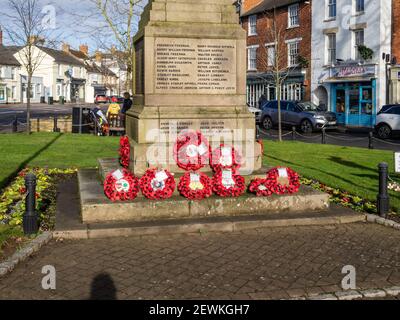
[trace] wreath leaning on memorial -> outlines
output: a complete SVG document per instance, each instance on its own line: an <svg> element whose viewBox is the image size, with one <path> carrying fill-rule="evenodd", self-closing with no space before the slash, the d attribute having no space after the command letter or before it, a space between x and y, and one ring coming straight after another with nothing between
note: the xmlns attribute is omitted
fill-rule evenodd
<svg viewBox="0 0 400 320"><path fill-rule="evenodd" d="M174 176L170 172L166 170L152 169L148 169L142 177L139 182L140 188L144 196L149 199L154 200L169 199L173 194L176 186Z"/></svg>
<svg viewBox="0 0 400 320"><path fill-rule="evenodd" d="M274 193L279 195L286 194L293 194L298 192L300 187L299 175L294 171L292 169L288 168L277 167L270 170L267 174L265 185L268 189Z"/></svg>
<svg viewBox="0 0 400 320"><path fill-rule="evenodd" d="M130 147L129 138L126 136L124 136L120 138L120 144L119 155L120 163L122 167L127 168L129 167L130 157Z"/></svg>
<svg viewBox="0 0 400 320"><path fill-rule="evenodd" d="M198 131L188 131L179 135L176 142L174 146L173 155L178 167L186 171L196 171L206 166L209 162L209 144L206 138Z"/></svg>
<svg viewBox="0 0 400 320"><path fill-rule="evenodd" d="M262 179L258 178L253 180L252 180L250 185L249 187L249 191L252 193L256 194L257 197L261 197L270 196L273 194L273 191L267 187L267 179Z"/></svg>
<svg viewBox="0 0 400 320"><path fill-rule="evenodd" d="M207 175L203 173L191 172L186 172L181 178L178 187L180 194L186 198L192 200L199 200L210 197L212 194L212 180Z"/></svg>
<svg viewBox="0 0 400 320"><path fill-rule="evenodd" d="M228 169L234 169L236 170L240 168L241 164L241 158L240 154L236 151L234 147L221 144L219 147L212 151L210 159L210 165L215 172L219 170Z"/></svg>
<svg viewBox="0 0 400 320"><path fill-rule="evenodd" d="M241 175L237 174L235 170L229 169L224 170L217 170L213 177L212 182L213 186L213 190L218 196L225 197L237 197L244 193L246 189L245 180Z"/></svg>
<svg viewBox="0 0 400 320"><path fill-rule="evenodd" d="M108 199L114 202L117 201L124 201L133 200L136 198L139 191L139 181L132 173L125 169L114 171L108 174L104 182L104 192Z"/></svg>

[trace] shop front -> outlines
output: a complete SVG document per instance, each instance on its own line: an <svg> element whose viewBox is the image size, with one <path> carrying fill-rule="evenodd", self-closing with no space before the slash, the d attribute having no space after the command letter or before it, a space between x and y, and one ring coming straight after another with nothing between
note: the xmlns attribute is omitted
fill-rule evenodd
<svg viewBox="0 0 400 320"><path fill-rule="evenodd" d="M358 66L342 66L331 69L331 77L324 82L330 86L331 98L331 110L337 114L338 124L351 127L374 127L376 120L377 109L376 76L376 65L364 66Z"/></svg>

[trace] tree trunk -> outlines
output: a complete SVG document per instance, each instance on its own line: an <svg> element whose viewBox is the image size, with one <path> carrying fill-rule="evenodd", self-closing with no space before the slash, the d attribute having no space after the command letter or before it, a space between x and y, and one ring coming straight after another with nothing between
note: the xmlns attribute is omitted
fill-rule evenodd
<svg viewBox="0 0 400 320"><path fill-rule="evenodd" d="M32 79L32 75L30 74L28 74L28 80L26 93L27 95L27 119L26 132L29 136L31 132L31 122L30 124L31 116L31 91Z"/></svg>
<svg viewBox="0 0 400 320"><path fill-rule="evenodd" d="M276 85L277 91L277 95L278 113L278 136L279 142L282 142L282 125L281 108L281 89L279 81L278 80Z"/></svg>

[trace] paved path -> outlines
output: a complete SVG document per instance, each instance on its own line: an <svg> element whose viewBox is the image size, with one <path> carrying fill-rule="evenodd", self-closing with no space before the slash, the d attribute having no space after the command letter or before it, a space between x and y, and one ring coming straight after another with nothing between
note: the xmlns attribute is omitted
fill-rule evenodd
<svg viewBox="0 0 400 320"><path fill-rule="evenodd" d="M349 225L322 227L294 227L267 229L236 233L137 238L118 238L78 241L53 242L41 250L39 255L18 266L14 272L0 280L0 299L33 299L46 298L65 299L112 298L123 299L187 299L191 298L210 299L254 299L287 298L306 294L327 293L341 290L342 269L346 264L357 267L357 286L362 289L391 287L400 284L400 231L372 224L359 223ZM53 265L57 271L57 290L49 292L41 289L41 268L46 265Z"/></svg>

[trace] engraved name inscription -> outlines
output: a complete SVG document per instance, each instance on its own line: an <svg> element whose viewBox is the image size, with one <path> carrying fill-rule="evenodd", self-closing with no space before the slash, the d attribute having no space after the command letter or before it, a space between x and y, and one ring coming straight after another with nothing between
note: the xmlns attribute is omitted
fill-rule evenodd
<svg viewBox="0 0 400 320"><path fill-rule="evenodd" d="M236 93L236 51L235 42L231 40L199 39L180 39L158 38L155 43L155 72L156 76L155 87L155 93L208 94L232 94Z"/></svg>

